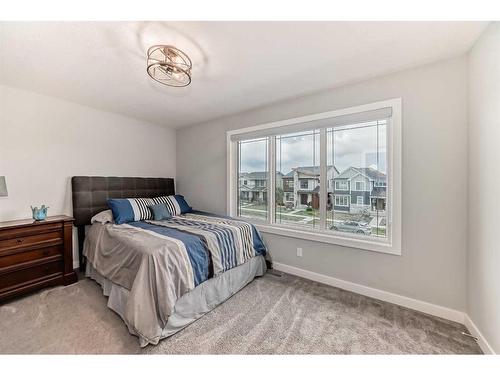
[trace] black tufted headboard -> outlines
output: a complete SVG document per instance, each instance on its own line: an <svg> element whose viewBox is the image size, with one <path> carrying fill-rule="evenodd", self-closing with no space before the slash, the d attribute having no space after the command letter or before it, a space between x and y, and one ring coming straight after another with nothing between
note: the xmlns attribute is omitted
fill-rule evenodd
<svg viewBox="0 0 500 375"><path fill-rule="evenodd" d="M108 177L86 176L74 176L71 181L72 187L73 216L75 220L74 224L78 229L78 236L80 259L80 268L83 269L83 259L82 255L85 232L85 225L90 225L91 218L96 214L108 208L106 201L110 198L120 198L153 197L175 194L174 181L172 178L154 178L132 177Z"/></svg>

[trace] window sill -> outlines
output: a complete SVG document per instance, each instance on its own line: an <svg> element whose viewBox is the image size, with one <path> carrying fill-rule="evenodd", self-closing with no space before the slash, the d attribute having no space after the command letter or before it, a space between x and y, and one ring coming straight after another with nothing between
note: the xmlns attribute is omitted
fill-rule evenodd
<svg viewBox="0 0 500 375"><path fill-rule="evenodd" d="M358 237L350 236L348 234L342 235L337 235L333 234L329 231L312 231L305 228L293 228L280 226L275 224L271 225L257 222L253 222L257 229L262 232L289 237L331 244L358 249L372 251L394 255L401 255L401 250L398 248L387 242L378 241L374 239L368 241Z"/></svg>

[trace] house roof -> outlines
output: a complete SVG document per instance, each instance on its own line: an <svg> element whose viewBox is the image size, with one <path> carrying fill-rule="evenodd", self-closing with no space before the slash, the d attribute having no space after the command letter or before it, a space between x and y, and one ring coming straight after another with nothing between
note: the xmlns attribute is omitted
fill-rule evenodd
<svg viewBox="0 0 500 375"><path fill-rule="evenodd" d="M371 167L365 168L349 167L336 177L335 179L349 179L353 177L359 173L364 175L370 179L373 180L385 180L387 175ZM351 175L348 174L352 171L358 172L354 175L349 176Z"/></svg>
<svg viewBox="0 0 500 375"><path fill-rule="evenodd" d="M267 179L267 172L248 172L241 175L247 179Z"/></svg>
<svg viewBox="0 0 500 375"><path fill-rule="evenodd" d="M295 171L299 172L300 173L312 176L319 176L320 172L320 170L319 166L307 166L305 167L300 167L292 168L292 170L285 175L284 174L284 178L289 178L293 177ZM327 168L330 169L335 168L335 170L338 174L338 171L336 167L330 166Z"/></svg>
<svg viewBox="0 0 500 375"><path fill-rule="evenodd" d="M243 177L250 180L263 180L267 179L268 172L258 171L256 172L245 172L240 174L240 177ZM283 175L282 174L282 173L278 171L277 174Z"/></svg>
<svg viewBox="0 0 500 375"><path fill-rule="evenodd" d="M386 176L387 175L373 168L355 168L358 170L369 177L374 180L385 180Z"/></svg>

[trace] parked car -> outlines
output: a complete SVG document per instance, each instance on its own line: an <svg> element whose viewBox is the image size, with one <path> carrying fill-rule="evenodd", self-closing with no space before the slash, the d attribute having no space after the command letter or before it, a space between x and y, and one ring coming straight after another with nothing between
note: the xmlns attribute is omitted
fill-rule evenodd
<svg viewBox="0 0 500 375"><path fill-rule="evenodd" d="M343 221L335 224L330 227L330 229L347 232L355 233L360 234L371 235L372 231L372 228L366 223L347 220Z"/></svg>

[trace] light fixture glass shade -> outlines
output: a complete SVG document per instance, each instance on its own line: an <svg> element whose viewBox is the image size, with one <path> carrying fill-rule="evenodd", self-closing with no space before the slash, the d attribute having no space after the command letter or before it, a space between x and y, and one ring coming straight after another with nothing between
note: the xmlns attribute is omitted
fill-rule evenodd
<svg viewBox="0 0 500 375"><path fill-rule="evenodd" d="M191 73L192 63L188 56L183 52L175 47L167 45L154 45L148 49L147 67L147 71L150 77L156 81L166 85L177 87L181 87L189 85L191 82Z"/></svg>
<svg viewBox="0 0 500 375"><path fill-rule="evenodd" d="M0 197L4 197L8 196L8 194L7 189L5 176L0 176Z"/></svg>

